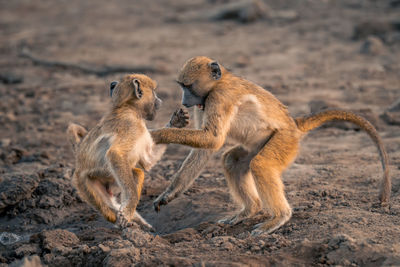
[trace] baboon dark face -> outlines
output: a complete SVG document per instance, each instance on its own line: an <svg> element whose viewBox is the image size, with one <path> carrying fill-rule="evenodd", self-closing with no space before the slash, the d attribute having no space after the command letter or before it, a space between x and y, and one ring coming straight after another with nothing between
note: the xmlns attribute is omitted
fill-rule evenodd
<svg viewBox="0 0 400 267"><path fill-rule="evenodd" d="M193 89L192 85L186 85L180 82L178 82L183 92L182 99L182 105L183 105L188 108L193 106L196 105L200 107L198 108L203 108L205 104L206 96L199 96Z"/></svg>
<svg viewBox="0 0 400 267"><path fill-rule="evenodd" d="M201 109L204 109L206 102L207 97L210 91L221 78L223 74L223 69L218 62L206 57L196 57L189 60L185 63L178 76L177 82L180 86L183 91L182 101L182 105L189 107L196 105Z"/></svg>

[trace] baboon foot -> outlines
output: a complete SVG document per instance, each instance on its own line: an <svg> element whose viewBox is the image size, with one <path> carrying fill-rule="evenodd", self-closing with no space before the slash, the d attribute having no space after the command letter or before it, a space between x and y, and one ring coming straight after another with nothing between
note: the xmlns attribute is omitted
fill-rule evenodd
<svg viewBox="0 0 400 267"><path fill-rule="evenodd" d="M232 216L229 216L218 221L218 223L220 223L234 225L239 223L245 219L250 217L250 216L254 214L254 212L243 211L239 212L239 213Z"/></svg>
<svg viewBox="0 0 400 267"><path fill-rule="evenodd" d="M290 214L279 216L277 216L265 222L257 224L251 234L255 236L265 233L269 234L280 228L282 226L287 222L289 221L291 217L291 213L288 213Z"/></svg>

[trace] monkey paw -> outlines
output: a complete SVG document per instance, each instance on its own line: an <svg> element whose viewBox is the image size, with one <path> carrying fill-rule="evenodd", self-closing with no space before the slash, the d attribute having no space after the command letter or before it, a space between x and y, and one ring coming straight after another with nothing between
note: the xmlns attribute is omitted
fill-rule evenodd
<svg viewBox="0 0 400 267"><path fill-rule="evenodd" d="M155 211L158 212L160 211L160 207L163 205L167 205L168 203L168 199L166 195L163 194L158 197L157 198L153 203Z"/></svg>
<svg viewBox="0 0 400 267"><path fill-rule="evenodd" d="M227 217L220 220L217 222L220 223L234 225L239 223L248 218L251 213L250 213L246 211L242 211L232 216Z"/></svg>
<svg viewBox="0 0 400 267"><path fill-rule="evenodd" d="M120 211L117 212L117 217L116 224L121 228L131 227L135 224L129 220L125 214L125 213L120 210Z"/></svg>
<svg viewBox="0 0 400 267"><path fill-rule="evenodd" d="M171 127L181 128L186 127L189 123L189 115L187 111L182 109L183 108L180 108L176 110L171 117L170 122Z"/></svg>
<svg viewBox="0 0 400 267"><path fill-rule="evenodd" d="M291 213L288 214L283 216L276 217L272 219L262 223L257 224L251 234L255 236L264 233L269 234L275 231L285 224L290 218L291 217Z"/></svg>
<svg viewBox="0 0 400 267"><path fill-rule="evenodd" d="M254 236L258 236L264 233L267 233L265 231L257 229L253 229L255 230L251 231L251 235Z"/></svg>
<svg viewBox="0 0 400 267"><path fill-rule="evenodd" d="M254 236L258 236L262 234L268 234L272 233L272 232L277 229L268 228L269 226L268 222L266 223L260 223L255 225L253 230L251 231L251 235Z"/></svg>

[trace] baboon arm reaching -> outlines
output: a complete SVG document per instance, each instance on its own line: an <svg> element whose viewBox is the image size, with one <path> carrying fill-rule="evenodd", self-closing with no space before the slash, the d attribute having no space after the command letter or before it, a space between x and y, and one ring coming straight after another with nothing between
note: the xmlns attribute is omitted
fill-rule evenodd
<svg viewBox="0 0 400 267"><path fill-rule="evenodd" d="M189 114L185 111L181 109L177 109L173 114L170 120L166 125L165 127L168 128L174 127L179 128L186 127L189 123ZM161 158L165 152L167 148L167 144L161 144L153 146L153 150L150 156L151 157L150 162L150 164L143 164L143 162L139 162L146 171L150 170L152 166L156 164ZM149 130L150 132L154 130Z"/></svg>
<svg viewBox="0 0 400 267"><path fill-rule="evenodd" d="M206 111L205 114L209 114L205 118L202 129L188 129L166 128L155 130L151 132L152 137L156 144L167 144L172 143L190 146L196 148L210 149L217 150L224 144L230 123L235 114L235 111L233 105L214 105L210 98L211 104L206 107L207 108L214 111L211 113Z"/></svg>
<svg viewBox="0 0 400 267"><path fill-rule="evenodd" d="M168 144L172 143L190 146L196 148L213 149L217 150L221 147L223 143L222 136L216 136L206 129L202 130L186 129L166 128L161 129L157 130L151 132L152 137L156 144Z"/></svg>
<svg viewBox="0 0 400 267"><path fill-rule="evenodd" d="M177 197L188 189L193 183L196 178L197 178L212 156L213 152L212 150L202 149L192 149L181 166L177 173L173 176L172 181L168 188L154 201L154 207L156 211L159 211L161 205L165 205Z"/></svg>

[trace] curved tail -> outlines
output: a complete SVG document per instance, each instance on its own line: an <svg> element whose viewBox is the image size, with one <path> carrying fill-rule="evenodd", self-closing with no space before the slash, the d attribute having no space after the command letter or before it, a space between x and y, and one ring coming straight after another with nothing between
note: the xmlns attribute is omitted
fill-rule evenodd
<svg viewBox="0 0 400 267"><path fill-rule="evenodd" d="M389 203L391 191L391 180L389 175L388 162L388 156L384 147L382 140L378 134L374 126L369 122L365 119L351 112L338 110L328 110L312 115L295 119L298 129L303 132L307 132L315 128L320 126L326 122L331 121L346 121L351 122L355 124L367 132L376 145L378 149L380 155L382 167L384 172L382 184L380 194L380 200L382 205L386 205Z"/></svg>
<svg viewBox="0 0 400 267"><path fill-rule="evenodd" d="M67 130L67 134L70 141L73 147L74 152L76 152L77 147L81 141L86 135L87 134L87 130L83 127L77 124L71 123L68 126Z"/></svg>

